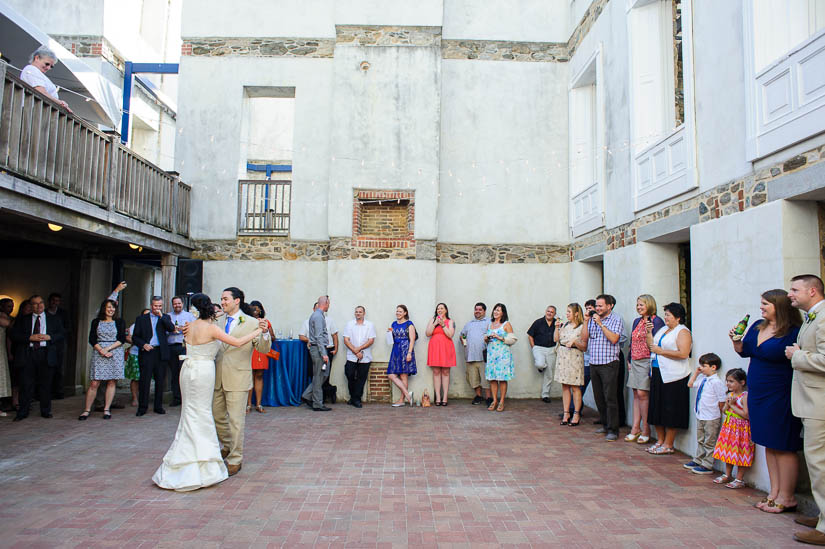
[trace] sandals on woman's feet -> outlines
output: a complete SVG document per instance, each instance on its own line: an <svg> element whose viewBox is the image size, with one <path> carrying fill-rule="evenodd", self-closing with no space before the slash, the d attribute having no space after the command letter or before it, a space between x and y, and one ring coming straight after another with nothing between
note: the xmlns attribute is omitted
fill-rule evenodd
<svg viewBox="0 0 825 549"><path fill-rule="evenodd" d="M570 416L570 412L564 412L562 422L561 420L560 425L565 426L569 425Z"/></svg>
<svg viewBox="0 0 825 549"><path fill-rule="evenodd" d="M650 440L650 436L648 435L641 435L637 438L636 443L639 444L645 444L649 442Z"/></svg>
<svg viewBox="0 0 825 549"><path fill-rule="evenodd" d="M103 419L106 420L112 419L111 418L112 416L110 410L106 410L104 409L103 415Z"/></svg>
<svg viewBox="0 0 825 549"><path fill-rule="evenodd" d="M725 474L724 474L715 478L713 481L716 484L726 484L732 481L731 477L730 477ZM765 498L762 503L766 502L768 498Z"/></svg>
<svg viewBox="0 0 825 549"><path fill-rule="evenodd" d="M495 401L493 401L488 408L488 411L493 411L495 410L497 406L497 402Z"/></svg>
<svg viewBox="0 0 825 549"><path fill-rule="evenodd" d="M262 414L266 412L263 406L261 405L257 405L255 409L256 409L256 411Z"/></svg>
<svg viewBox="0 0 825 549"><path fill-rule="evenodd" d="M754 507L761 510L763 506L767 505L765 504L773 503L774 500L773 500L766 496L766 497L763 498L758 502L754 504Z"/></svg>
<svg viewBox="0 0 825 549"><path fill-rule="evenodd" d="M670 448L663 446L659 446L653 450L649 451L650 454L655 455L665 455L674 454L675 452L674 448Z"/></svg>
<svg viewBox="0 0 825 549"><path fill-rule="evenodd" d="M83 421L87 420L90 415L90 410L85 410L78 418L79 421Z"/></svg>
<svg viewBox="0 0 825 549"><path fill-rule="evenodd" d="M246 408L246 414L249 414L251 411L252 408L249 404Z"/></svg>
<svg viewBox="0 0 825 549"><path fill-rule="evenodd" d="M579 425L581 420L581 415L580 411L574 411L572 416L578 415L579 417L579 421L575 422L575 423L571 421L568 423L568 426L573 427L575 427Z"/></svg>
<svg viewBox="0 0 825 549"><path fill-rule="evenodd" d="M762 511L773 514L778 514L788 512L795 512L798 506L799 505L795 504L791 506L786 506L780 503L774 501L770 501L763 506L758 508ZM742 482L742 486L737 486L737 488L744 486L744 482ZM728 485L728 487L735 488L732 486Z"/></svg>
<svg viewBox="0 0 825 549"><path fill-rule="evenodd" d="M503 412L505 408L504 407L504 401L500 402L496 408L496 411L499 412Z"/></svg>
<svg viewBox="0 0 825 549"><path fill-rule="evenodd" d="M743 480L739 479L734 479L734 480L724 485L728 488L735 489L737 489L742 488L746 486Z"/></svg>
<svg viewBox="0 0 825 549"><path fill-rule="evenodd" d="M656 450L661 447L661 443L657 442L656 443L647 448L645 451L649 453L653 453Z"/></svg>

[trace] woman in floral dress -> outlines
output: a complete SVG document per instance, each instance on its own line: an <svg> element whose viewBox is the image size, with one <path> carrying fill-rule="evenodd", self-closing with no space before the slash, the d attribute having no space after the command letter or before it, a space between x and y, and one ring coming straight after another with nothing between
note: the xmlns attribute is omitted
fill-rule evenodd
<svg viewBox="0 0 825 549"><path fill-rule="evenodd" d="M564 415L560 425L578 426L581 418L582 400L581 387L584 383L584 359L583 352L580 347L585 346L581 341L581 334L583 327L583 313L579 303L572 303L567 307L566 315L567 322L562 325L556 323L554 338L558 345L555 377L555 381L562 383L563 405ZM572 417L569 413L571 394L574 406L574 411Z"/></svg>
<svg viewBox="0 0 825 549"><path fill-rule="evenodd" d="M507 390L508 381L512 379L514 371L514 363L510 345L505 342L508 335L513 333L513 329L508 320L506 305L498 302L494 307L491 314L492 320L484 339L487 344L487 361L485 373L486 380L490 381L492 401L487 410L504 412L504 402Z"/></svg>

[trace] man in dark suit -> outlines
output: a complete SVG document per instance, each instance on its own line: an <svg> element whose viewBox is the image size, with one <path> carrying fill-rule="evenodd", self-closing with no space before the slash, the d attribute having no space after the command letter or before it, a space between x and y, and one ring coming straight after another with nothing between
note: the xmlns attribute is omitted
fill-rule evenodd
<svg viewBox="0 0 825 549"><path fill-rule="evenodd" d="M154 296L151 301L151 307L150 312L137 318L132 336L133 344L137 346L139 350L138 359L140 367L139 392L137 416L141 416L145 414L148 408L151 379L155 379L154 412L160 414L166 413L163 407L163 395L165 379L165 371L170 355L168 343L168 335L174 332L175 328L169 316L162 312L163 301L161 297Z"/></svg>
<svg viewBox="0 0 825 549"><path fill-rule="evenodd" d="M54 372L58 367L58 348L63 345L65 334L61 319L56 316L45 314L45 304L42 296L34 295L29 300L33 309L32 314L18 317L11 332L12 340L19 352L23 353L20 369L21 386L18 412L13 421L20 421L28 416L36 378L41 414L45 418L51 418L51 395Z"/></svg>

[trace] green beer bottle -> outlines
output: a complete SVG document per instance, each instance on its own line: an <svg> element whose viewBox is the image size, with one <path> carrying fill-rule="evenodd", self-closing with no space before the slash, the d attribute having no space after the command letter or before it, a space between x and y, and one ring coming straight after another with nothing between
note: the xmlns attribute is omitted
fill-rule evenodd
<svg viewBox="0 0 825 549"><path fill-rule="evenodd" d="M735 339L740 340L743 336L749 322L750 315L746 314L744 318L735 326L734 331Z"/></svg>

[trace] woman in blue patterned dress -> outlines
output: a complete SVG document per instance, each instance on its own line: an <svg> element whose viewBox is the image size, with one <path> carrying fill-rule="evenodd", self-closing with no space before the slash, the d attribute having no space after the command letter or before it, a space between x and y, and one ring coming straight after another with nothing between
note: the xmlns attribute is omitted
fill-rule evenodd
<svg viewBox="0 0 825 549"><path fill-rule="evenodd" d="M513 329L508 320L506 305L498 302L493 308L491 316L492 320L484 339L487 344L487 361L485 373L486 379L490 381L491 393L493 400L487 410L504 412L504 402L507 390L508 381L512 379L514 371L514 363L510 345L504 342L508 334L513 334ZM499 398L499 387L501 393Z"/></svg>
<svg viewBox="0 0 825 549"><path fill-rule="evenodd" d="M125 326L123 320L117 317L117 302L107 298L102 303L97 317L91 323L89 338L89 343L94 350L91 360L90 376L91 380L86 395L84 412L77 418L82 421L88 418L101 381L106 383L103 419L111 419L111 404L115 395L116 387L116 382L124 377L124 359L122 350L114 351L125 343Z"/></svg>
<svg viewBox="0 0 825 549"><path fill-rule="evenodd" d="M413 324L409 319L408 308L402 304L396 308L396 320L387 331L392 333L393 345L387 371L388 378L401 390L402 394L400 399L392 404L393 408L403 406L405 401L413 405L413 392L408 390L408 376L417 374L414 350L414 346L416 338L416 332Z"/></svg>

